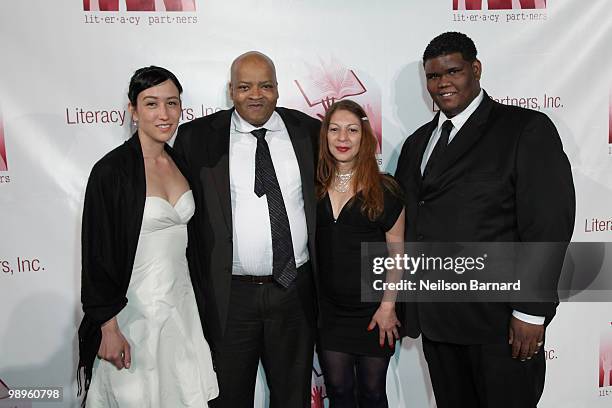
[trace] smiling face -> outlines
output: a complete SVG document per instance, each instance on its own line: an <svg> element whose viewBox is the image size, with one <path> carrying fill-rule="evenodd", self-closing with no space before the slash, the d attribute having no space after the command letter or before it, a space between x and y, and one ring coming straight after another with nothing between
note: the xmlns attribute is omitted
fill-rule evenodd
<svg viewBox="0 0 612 408"><path fill-rule="evenodd" d="M249 123L254 126L259 127L266 123L271 116L275 109L278 97L278 93L276 75L274 67L271 61L263 55L258 53L249 53L240 57L233 63L231 73L231 80L229 86L230 96L239 115Z"/></svg>
<svg viewBox="0 0 612 408"><path fill-rule="evenodd" d="M450 118L455 116L460 113L478 96L480 89L481 63L477 60L470 62L464 60L461 54L457 52L429 59L425 61L424 66L427 83L427 88L429 93L436 104L445 115Z"/></svg>
<svg viewBox="0 0 612 408"><path fill-rule="evenodd" d="M349 169L353 168L360 149L362 134L361 120L354 114L346 110L337 110L331 116L327 132L328 147L331 154L336 161L339 168Z"/></svg>
<svg viewBox="0 0 612 408"><path fill-rule="evenodd" d="M160 84L146 89L140 92L137 96L137 101L136 106L129 104L130 111L134 120L138 122L138 133L141 140L146 139L154 142L165 143L172 137L178 125L181 114L181 104L178 87L170 80L166 80Z"/></svg>

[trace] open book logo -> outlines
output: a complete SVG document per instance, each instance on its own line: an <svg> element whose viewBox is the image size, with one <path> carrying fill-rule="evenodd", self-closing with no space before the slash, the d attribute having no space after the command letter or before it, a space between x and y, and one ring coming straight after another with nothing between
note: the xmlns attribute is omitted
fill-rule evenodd
<svg viewBox="0 0 612 408"><path fill-rule="evenodd" d="M492 10L501 10L524 9L546 9L546 0L453 0L453 10L481 10L485 9Z"/></svg>
<svg viewBox="0 0 612 408"><path fill-rule="evenodd" d="M321 104L326 109L336 101L352 96L364 94L367 90L353 70L344 67L339 64L333 62L329 64L322 63L320 67L313 67L308 78L298 81L294 81L309 107L314 107Z"/></svg>
<svg viewBox="0 0 612 408"><path fill-rule="evenodd" d="M2 118L2 114L0 111L0 171L7 171L8 169L8 163L6 153L3 122Z"/></svg>
<svg viewBox="0 0 612 408"><path fill-rule="evenodd" d="M363 107L373 131L377 139L378 144L376 154L382 154L382 119L380 91L377 87L375 81L368 82L368 74L357 70L350 69L333 58L328 62L321 60L318 65L311 65L307 61L304 65L306 69L301 78L294 80L296 86L295 99L295 108L322 120L333 103L344 99L349 98ZM379 163L383 161L380 157Z"/></svg>
<svg viewBox="0 0 612 408"><path fill-rule="evenodd" d="M196 0L83 0L83 7L84 11L140 11L159 12L174 11L183 12L196 10Z"/></svg>

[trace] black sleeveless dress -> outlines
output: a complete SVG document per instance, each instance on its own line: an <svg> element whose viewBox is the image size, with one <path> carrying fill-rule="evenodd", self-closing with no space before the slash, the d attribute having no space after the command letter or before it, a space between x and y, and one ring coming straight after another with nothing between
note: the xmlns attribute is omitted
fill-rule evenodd
<svg viewBox="0 0 612 408"><path fill-rule="evenodd" d="M384 211L375 221L370 221L367 216L361 213L362 200L359 193L352 197L341 210L337 219L334 219L331 203L327 193L319 202L317 209L317 252L319 267L318 272L320 287L320 323L318 345L320 349L370 356L390 356L395 351L387 345L381 348L379 344L379 331L378 327L371 331L366 330L380 303L361 303L361 242L386 242L385 233L393 227L403 208L402 200L383 187L384 194Z"/></svg>

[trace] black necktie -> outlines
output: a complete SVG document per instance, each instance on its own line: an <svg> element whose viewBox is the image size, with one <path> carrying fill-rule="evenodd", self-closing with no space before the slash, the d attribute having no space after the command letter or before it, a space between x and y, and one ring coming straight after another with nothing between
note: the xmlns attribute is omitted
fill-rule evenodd
<svg viewBox="0 0 612 408"><path fill-rule="evenodd" d="M423 173L423 178L424 180L431 171L435 165L443 155L447 147L451 130L453 129L453 125L451 120L447 120L443 123L440 137L435 146L426 164L425 169Z"/></svg>
<svg viewBox="0 0 612 408"><path fill-rule="evenodd" d="M285 288L289 287L297 275L290 226L281 191L271 157L269 147L265 139L266 129L262 128L251 132L257 139L257 145L255 159L255 175L254 192L259 197L266 195L268 206L271 229L273 256L273 275L275 280Z"/></svg>

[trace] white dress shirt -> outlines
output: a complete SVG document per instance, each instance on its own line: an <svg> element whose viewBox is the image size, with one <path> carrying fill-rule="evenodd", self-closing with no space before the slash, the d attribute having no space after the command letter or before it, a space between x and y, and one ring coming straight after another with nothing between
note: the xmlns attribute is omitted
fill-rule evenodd
<svg viewBox="0 0 612 408"><path fill-rule="evenodd" d="M233 263L232 274L237 275L271 275L273 266L272 241L267 199L265 195L258 197L254 192L255 168L255 158L257 139L250 132L258 128L250 124L234 111L231 120L230 132L229 161L230 185L233 228ZM309 260L307 245L307 230L300 171L294 149L284 122L278 113L274 112L270 118L262 127L267 129L266 138L288 216L293 244L296 266L299 267Z"/></svg>
<svg viewBox="0 0 612 408"><path fill-rule="evenodd" d="M484 99L484 91L481 89L477 97L460 113L450 119L453 125L453 127L449 135L449 145L462 127ZM421 164L421 174L423 174L426 165L433 150L441 135L442 126L445 121L449 119L441 110L440 112L437 127L435 128L424 153ZM528 323L542 325L545 321L545 317L541 316L535 316L527 314L514 310L512 315L518 319Z"/></svg>
<svg viewBox="0 0 612 408"><path fill-rule="evenodd" d="M460 113L450 119L453 125L452 129L449 136L449 144L451 143L455 136L468 119L481 103L484 97L484 93L481 88L479 95ZM423 156L421 164L421 174L423 174L426 165L436 144L440 138L443 124L449 118L440 110L439 115L438 123L429 141Z"/></svg>

